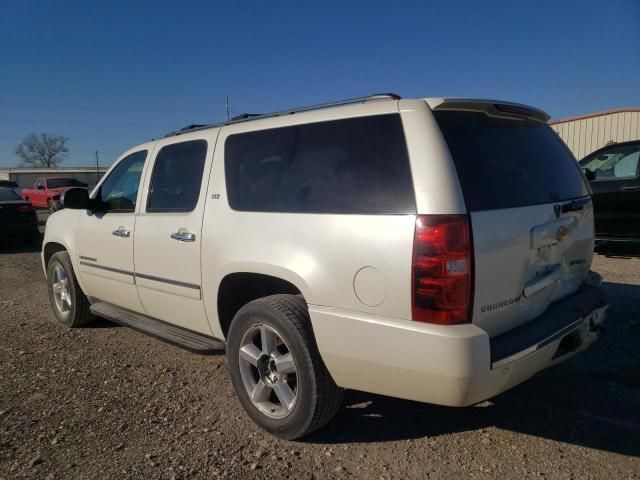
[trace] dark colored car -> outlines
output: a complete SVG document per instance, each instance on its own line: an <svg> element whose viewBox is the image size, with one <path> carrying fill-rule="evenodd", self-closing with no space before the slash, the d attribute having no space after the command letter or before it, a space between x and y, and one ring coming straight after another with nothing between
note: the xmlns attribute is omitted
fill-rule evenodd
<svg viewBox="0 0 640 480"><path fill-rule="evenodd" d="M17 239L24 240L36 240L40 238L35 210L31 203L22 199L19 195L9 188L0 187L0 241Z"/></svg>
<svg viewBox="0 0 640 480"><path fill-rule="evenodd" d="M0 180L0 187L4 188L8 188L11 189L20 195L22 190L20 186L19 186L17 182L9 180Z"/></svg>
<svg viewBox="0 0 640 480"><path fill-rule="evenodd" d="M640 140L608 145L592 153L579 162L592 188L595 214L595 220L596 240L640 241Z"/></svg>

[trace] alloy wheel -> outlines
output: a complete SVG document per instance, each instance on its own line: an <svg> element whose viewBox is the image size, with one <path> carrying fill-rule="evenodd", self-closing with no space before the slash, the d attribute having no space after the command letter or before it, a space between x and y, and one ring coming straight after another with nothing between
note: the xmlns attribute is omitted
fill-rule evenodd
<svg viewBox="0 0 640 480"><path fill-rule="evenodd" d="M292 353L281 335L272 327L263 323L259 323L251 326L244 334L240 343L239 362L241 377L248 396L255 407L269 417L277 419L285 417L290 414L296 404L298 392L298 379L295 361Z"/></svg>

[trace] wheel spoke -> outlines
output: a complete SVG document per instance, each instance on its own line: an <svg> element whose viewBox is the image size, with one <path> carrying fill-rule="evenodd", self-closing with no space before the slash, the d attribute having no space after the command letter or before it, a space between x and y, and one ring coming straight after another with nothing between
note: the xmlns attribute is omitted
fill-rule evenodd
<svg viewBox="0 0 640 480"><path fill-rule="evenodd" d="M264 402L268 400L270 393L270 389L262 380L258 380L257 384L256 384L251 393L251 399L256 403Z"/></svg>
<svg viewBox="0 0 640 480"><path fill-rule="evenodd" d="M291 410L292 407L295 400L295 395L290 387L286 382L274 384L273 388L283 408L287 411Z"/></svg>
<svg viewBox="0 0 640 480"><path fill-rule="evenodd" d="M240 357L248 362L255 367L257 367L257 363L259 359L262 354L261 350L253 344L249 344L242 347L240 351Z"/></svg>
<svg viewBox="0 0 640 480"><path fill-rule="evenodd" d="M291 353L287 353L287 354L276 357L275 361L276 369L279 374L291 374L296 372L296 368L295 363L293 357Z"/></svg>
<svg viewBox="0 0 640 480"><path fill-rule="evenodd" d="M70 292L65 292L64 297L64 299L69 308L71 307L71 297L69 293Z"/></svg>
<svg viewBox="0 0 640 480"><path fill-rule="evenodd" d="M60 294L62 292L63 286L61 282L57 282L52 285L52 286L54 293Z"/></svg>
<svg viewBox="0 0 640 480"><path fill-rule="evenodd" d="M269 328L265 325L260 326L261 338L261 345L263 354L270 355L276 348L276 335L274 331Z"/></svg>

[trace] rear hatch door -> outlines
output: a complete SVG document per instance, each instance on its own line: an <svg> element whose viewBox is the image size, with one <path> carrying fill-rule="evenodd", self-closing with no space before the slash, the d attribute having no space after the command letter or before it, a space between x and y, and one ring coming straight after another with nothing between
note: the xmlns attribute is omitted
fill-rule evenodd
<svg viewBox="0 0 640 480"><path fill-rule="evenodd" d="M479 103L463 109L441 107L434 112L455 163L471 222L474 251L474 295L472 321L494 337L529 321L543 313L550 304L574 293L587 276L591 265L593 246L593 209L587 185L577 163L562 141L546 124L539 111L524 108L502 113L494 104Z"/></svg>

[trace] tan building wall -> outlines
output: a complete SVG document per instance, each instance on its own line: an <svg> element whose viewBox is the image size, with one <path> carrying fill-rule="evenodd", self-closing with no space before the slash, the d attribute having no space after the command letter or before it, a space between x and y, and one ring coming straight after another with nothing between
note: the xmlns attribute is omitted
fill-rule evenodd
<svg viewBox="0 0 640 480"><path fill-rule="evenodd" d="M626 108L611 110L557 120L548 122L565 142L578 160L583 158L590 153L604 146L611 141L618 142L640 139L640 108Z"/></svg>
<svg viewBox="0 0 640 480"><path fill-rule="evenodd" d="M95 185L100 177L106 172L107 168L101 167L98 172L95 167L78 167L44 168L18 167L14 168L0 168L0 180L9 180L16 181L20 187L31 187L36 178L43 177L53 177L74 178L86 183L91 187Z"/></svg>

